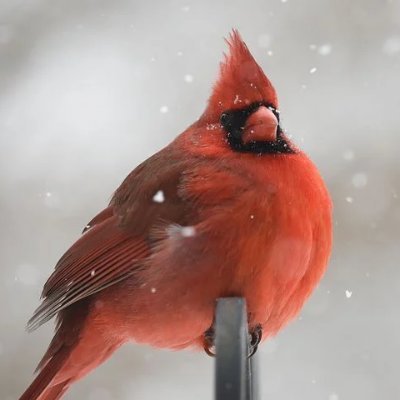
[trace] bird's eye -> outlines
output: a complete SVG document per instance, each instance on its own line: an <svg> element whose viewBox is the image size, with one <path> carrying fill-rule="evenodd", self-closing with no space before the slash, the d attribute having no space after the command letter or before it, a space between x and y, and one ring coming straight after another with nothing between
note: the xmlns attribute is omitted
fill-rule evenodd
<svg viewBox="0 0 400 400"><path fill-rule="evenodd" d="M225 113L222 113L220 117L220 122L222 126L223 124L223 126L227 124L229 119L229 115L228 114L224 112Z"/></svg>

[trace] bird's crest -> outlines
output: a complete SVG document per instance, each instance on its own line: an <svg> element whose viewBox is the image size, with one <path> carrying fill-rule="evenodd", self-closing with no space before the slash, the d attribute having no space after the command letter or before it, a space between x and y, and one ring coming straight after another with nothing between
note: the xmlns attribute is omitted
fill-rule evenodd
<svg viewBox="0 0 400 400"><path fill-rule="evenodd" d="M226 40L229 47L229 54L225 54L224 60L220 65L220 76L214 86L212 94L209 100L205 115L212 118L217 116L229 109L238 109L256 102L263 102L268 103L277 109L278 103L276 92L274 88L248 49L237 30L233 30L228 40Z"/></svg>

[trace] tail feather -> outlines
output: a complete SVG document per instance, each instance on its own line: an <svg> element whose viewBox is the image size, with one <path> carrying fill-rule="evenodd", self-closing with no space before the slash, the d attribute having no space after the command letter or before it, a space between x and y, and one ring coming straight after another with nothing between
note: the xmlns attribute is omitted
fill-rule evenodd
<svg viewBox="0 0 400 400"><path fill-rule="evenodd" d="M58 400L73 383L84 376L107 359L118 347L124 343L124 336L118 337L110 336L102 324L99 324L95 314L88 315L89 305L89 300L84 300L79 303L74 304L59 313L56 333L49 347L36 369L40 372L19 400Z"/></svg>
<svg viewBox="0 0 400 400"><path fill-rule="evenodd" d="M43 393L39 399L40 400L59 400L68 388L69 386L69 381L65 382L61 383L47 389Z"/></svg>
<svg viewBox="0 0 400 400"><path fill-rule="evenodd" d="M26 391L22 395L19 400L55 400L60 398L70 385L71 381L71 376L65 376L65 379L60 378L60 374L67 363L73 351L76 347L80 333L84 325L88 311L88 302L83 301L79 304L79 308L75 305L59 313L56 326L56 332L45 354L37 367L35 372L38 374ZM71 340L69 336L71 329L74 334Z"/></svg>
<svg viewBox="0 0 400 400"><path fill-rule="evenodd" d="M67 388L70 381L67 381L51 386L52 381L56 375L61 369L68 357L69 353L69 349L66 347L62 347L44 366L37 376L28 388L18 400L55 400L59 399Z"/></svg>

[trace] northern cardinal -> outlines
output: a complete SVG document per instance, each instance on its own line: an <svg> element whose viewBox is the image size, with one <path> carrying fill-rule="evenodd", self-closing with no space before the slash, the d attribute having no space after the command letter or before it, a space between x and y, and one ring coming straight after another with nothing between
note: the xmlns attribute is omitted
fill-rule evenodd
<svg viewBox="0 0 400 400"><path fill-rule="evenodd" d="M274 334L296 315L322 276L330 256L332 231L330 197L317 169L305 154L292 143L281 129L276 91L251 54L237 31L233 31L228 41L230 52L221 65L220 74L203 115L166 147L134 169L115 192L109 205L88 223L81 238L62 256L44 287L42 303L28 323L29 331L57 316L56 334L38 367L39 374L19 400L58 400L71 385L107 359L118 347L127 342L143 343L162 348L177 349L204 345L204 335L213 324L215 301L219 297L240 296L246 298L250 333L262 329L264 338Z"/></svg>

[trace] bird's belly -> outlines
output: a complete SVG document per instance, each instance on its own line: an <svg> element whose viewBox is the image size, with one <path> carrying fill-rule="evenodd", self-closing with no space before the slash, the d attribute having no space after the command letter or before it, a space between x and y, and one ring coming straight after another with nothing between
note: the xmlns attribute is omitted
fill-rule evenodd
<svg viewBox="0 0 400 400"><path fill-rule="evenodd" d="M165 284L159 284L155 286L145 284L139 285L135 282L128 279L109 288L100 293L94 300L94 307L97 311L99 320L108 322L102 322L105 327L111 327L119 337L123 337L125 341L132 341L162 348L180 348L190 346L200 342L203 334L213 323L215 300L219 296L197 288L179 284L179 280ZM126 293L125 297L119 294Z"/></svg>
<svg viewBox="0 0 400 400"><path fill-rule="evenodd" d="M171 263L164 257L165 265L152 264L144 275L130 278L107 289L98 296L97 303L106 308L100 314L108 314L113 320L113 324L129 340L154 346L170 348L185 347L201 342L202 335L213 323L216 298L228 296L240 296L246 299L248 308L250 328L258 324L264 326L264 337L274 334L291 318L296 314L310 292L304 289L302 281L307 274L311 251L310 232L304 231L289 235L285 234L275 236L261 248L253 238L240 244L241 251L237 252L226 251L223 257L220 252L213 254L214 248L209 246L207 255L192 258L185 254L181 254L186 263L179 263L180 258L175 256L175 263ZM214 241L215 249L220 248L225 244Z"/></svg>

